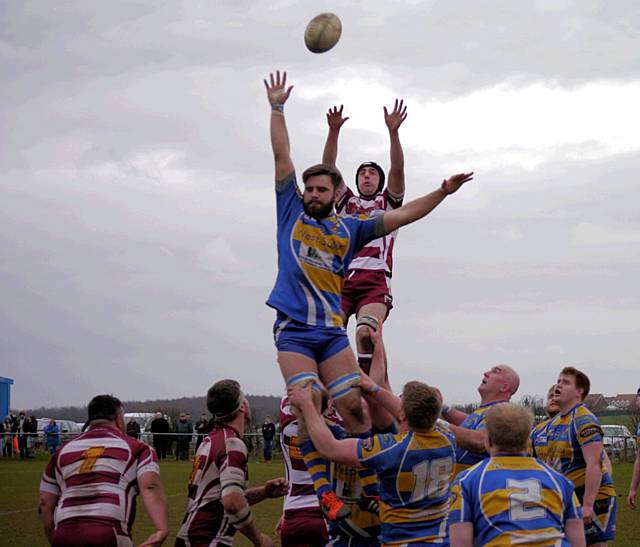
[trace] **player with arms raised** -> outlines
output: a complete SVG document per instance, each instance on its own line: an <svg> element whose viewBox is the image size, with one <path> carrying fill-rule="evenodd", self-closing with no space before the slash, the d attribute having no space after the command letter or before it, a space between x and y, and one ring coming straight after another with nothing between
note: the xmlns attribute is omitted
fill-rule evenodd
<svg viewBox="0 0 640 547"><path fill-rule="evenodd" d="M372 333L378 329L392 308L390 281L392 273L392 254L397 230L370 242L358 252L349 265L342 292L342 311L345 322L353 314L357 316L356 331L356 342L360 367L369 375L373 349ZM344 183L337 189L336 210L339 215L360 215L373 216L399 208L402 204L405 191L404 156L399 137L399 129L407 115L403 101L396 99L393 110L389 113L384 106L384 119L390 136L390 165L388 182L385 187L385 172L377 163L370 161L362 163L355 172L357 195ZM323 154L323 162L335 166L337 158L339 134L342 126L349 118L343 116L343 105L339 109L335 106L327 112L329 130Z"/></svg>
<svg viewBox="0 0 640 547"><path fill-rule="evenodd" d="M283 109L293 87L286 87L286 73L277 73L264 81L268 100L271 106L270 133L275 164L278 256L278 273L275 285L267 301L277 312L274 335L280 369L288 386L321 380L331 395L349 433L357 435L366 433L371 425L364 419L359 390L352 387L359 379L358 366L348 339L341 314L341 296L344 273L353 256L367 243L394 231L425 216L448 196L472 178L473 173L458 174L446 179L438 189L400 208L366 220L351 217L339 218L334 211L336 190L342 183L342 176L333 166L321 164L309 168L303 173L304 193L298 190Z"/></svg>

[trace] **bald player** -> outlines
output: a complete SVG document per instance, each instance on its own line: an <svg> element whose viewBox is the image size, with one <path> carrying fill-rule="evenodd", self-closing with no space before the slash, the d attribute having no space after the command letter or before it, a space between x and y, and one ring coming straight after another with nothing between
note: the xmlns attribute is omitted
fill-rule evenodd
<svg viewBox="0 0 640 547"><path fill-rule="evenodd" d="M481 399L479 407L470 414L466 413L443 404L442 417L449 422L450 431L454 434L458 446L456 456L455 474L485 459L488 455L485 448L486 427L485 422L485 413L495 405L500 403L509 402L518 389L520 382L519 376L511 366L501 364L493 367L483 374L482 380L477 389Z"/></svg>

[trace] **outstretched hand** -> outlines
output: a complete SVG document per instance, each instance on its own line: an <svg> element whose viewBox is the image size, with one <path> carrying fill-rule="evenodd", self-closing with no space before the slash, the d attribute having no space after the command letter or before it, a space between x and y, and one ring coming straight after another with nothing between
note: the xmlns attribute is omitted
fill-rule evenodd
<svg viewBox="0 0 640 547"><path fill-rule="evenodd" d="M267 93L268 100L271 105L283 105L287 101L292 90L293 86L286 87L286 82L287 76L286 72L282 72L282 77L279 70L277 70L275 78L273 73L270 73L270 82L269 84L265 78L264 82Z"/></svg>
<svg viewBox="0 0 640 547"><path fill-rule="evenodd" d="M342 116L343 110L343 106L342 104L338 110L337 106L330 108L327 114L327 121L330 129L339 130L344 123L350 118Z"/></svg>
<svg viewBox="0 0 640 547"><path fill-rule="evenodd" d="M452 194L459 190L462 185L467 182L473 180L473 172L468 173L455 174L442 182L442 187L447 194Z"/></svg>
<svg viewBox="0 0 640 547"><path fill-rule="evenodd" d="M386 106L383 107L384 113L385 124L386 124L390 132L397 131L401 124L403 123L407 116L407 108L404 104L402 98L401 100L395 99L393 111L389 113Z"/></svg>

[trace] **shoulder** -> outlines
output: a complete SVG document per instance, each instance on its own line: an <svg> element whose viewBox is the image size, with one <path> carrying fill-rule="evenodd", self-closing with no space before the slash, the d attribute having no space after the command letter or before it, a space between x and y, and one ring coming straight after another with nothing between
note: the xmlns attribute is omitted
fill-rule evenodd
<svg viewBox="0 0 640 547"><path fill-rule="evenodd" d="M300 194L297 182L295 171L293 171L283 178L275 181L276 188L276 192L279 194L295 191L298 195Z"/></svg>

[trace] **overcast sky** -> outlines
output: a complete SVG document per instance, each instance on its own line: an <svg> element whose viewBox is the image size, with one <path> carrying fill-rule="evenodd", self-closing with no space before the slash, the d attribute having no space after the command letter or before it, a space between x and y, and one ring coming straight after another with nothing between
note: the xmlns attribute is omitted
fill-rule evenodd
<svg viewBox="0 0 640 547"><path fill-rule="evenodd" d="M262 80L272 69L286 69L295 88L285 109L297 172L320 160L326 131L325 111L342 102L350 119L342 130L338 164L349 182L359 162L373 159L388 168L388 139L381 106L404 97L409 112L400 134L406 157L407 199L427 193L453 172L475 170L477 178L422 221L402 230L396 244L393 289L395 306L385 328L393 387L416 378L440 386L449 402L474 401L482 372L496 363L508 363L522 374L521 394L543 394L563 365L572 364L589 373L596 393L633 392L640 383L640 217L637 191L640 162L640 3L633 1L389 1L325 2L236 0L199 2L115 1L1 1L0 9L0 375L14 378L12 407L79 404L104 391L128 400L203 394L216 379L236 377L251 394L281 394L283 387L270 334L275 313L263 304L274 282L276 265L273 166L268 135L269 110ZM337 12L343 23L343 36L334 50L315 56L302 45L305 23L320 11Z"/></svg>

